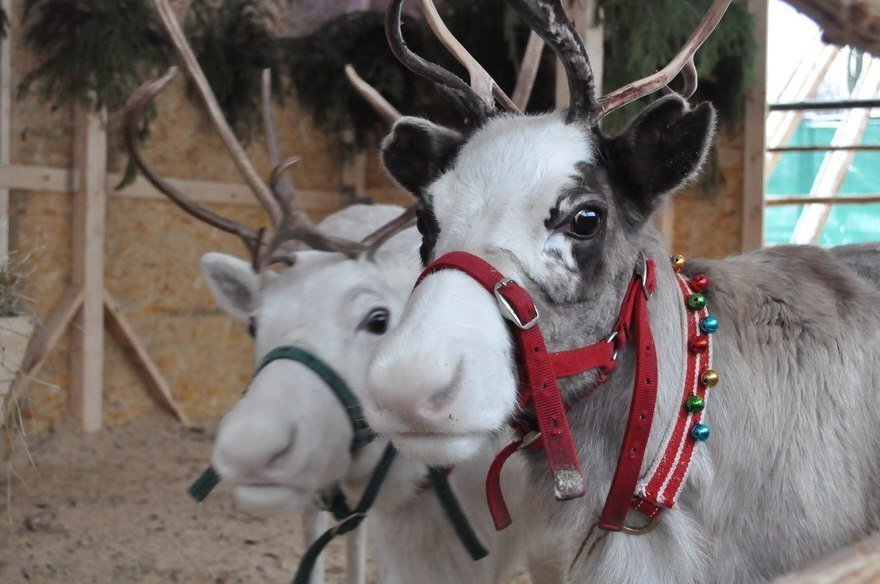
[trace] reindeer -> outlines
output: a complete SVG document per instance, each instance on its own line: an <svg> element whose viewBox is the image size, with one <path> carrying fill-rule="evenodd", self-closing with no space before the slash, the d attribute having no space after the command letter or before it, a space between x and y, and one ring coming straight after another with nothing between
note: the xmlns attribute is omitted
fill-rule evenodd
<svg viewBox="0 0 880 584"><path fill-rule="evenodd" d="M473 563L433 490L443 484L427 480L438 475L421 463L398 456L388 469L388 439L375 439L360 421L355 401L364 394L367 362L378 340L399 321L404 303L418 273L418 235L409 226L412 214L388 205L356 205L335 213L315 228L283 173L295 159L281 160L270 113L269 76L264 76L263 114L275 169L269 181L253 191L266 210L273 228L270 234L231 221L199 206L158 175L140 153L134 135L144 108L170 80L172 73L146 84L131 97L124 119L128 148L143 174L169 198L198 219L241 237L252 257L251 261L211 252L202 258L203 273L219 305L233 317L247 323L254 337L254 360L258 370L239 403L221 420L211 462L221 477L234 485L237 502L265 512L295 512L311 504L317 495L331 493L337 484L348 501L360 501L381 468L388 471L369 516L376 536L382 582L496 582L508 575L526 553L528 541L524 528L496 535L482 503L481 485L491 458L475 459L456 467L448 479L482 540L491 550L491 557ZM161 17L221 134L241 169L251 166L222 117L166 1L155 0ZM279 346L304 348L335 374L351 393L344 408L315 368L290 360L278 360L262 366ZM400 116L349 70L350 78L388 120ZM361 519L358 511L343 519L339 527L353 525ZM311 249L293 249L293 241L303 242ZM535 582L558 582L540 574ZM284 266L277 272L268 268L277 262Z"/></svg>
<svg viewBox="0 0 880 584"><path fill-rule="evenodd" d="M763 582L879 528L880 520L880 296L876 283L877 262L851 249L837 255L812 246L783 246L714 261L671 256L650 219L666 200L698 174L714 136L715 114L710 104L688 105L696 80L693 55L723 15L730 1L716 0L681 51L661 71L597 99L586 48L559 0L508 0L510 4L555 52L565 67L570 93L569 109L535 116L496 113L492 93L424 60L407 49L399 26L403 0L392 0L385 25L392 50L411 71L437 82L475 122L466 134L409 116L397 121L383 144L383 163L398 183L416 196L426 268L405 307L402 321L381 340L369 368L365 415L373 429L388 436L402 453L435 465L456 464L495 448L497 437L511 425L519 436L498 455L487 477L487 499L497 528L524 521L535 527L534 544L554 543L572 582ZM598 125L607 113L664 88L684 69L686 81L682 96L671 93L646 106L620 135L605 135ZM524 461L529 469L511 481L497 472L510 456ZM839 260L848 256L856 268L874 263L865 280ZM523 482L532 486L521 499Z"/></svg>

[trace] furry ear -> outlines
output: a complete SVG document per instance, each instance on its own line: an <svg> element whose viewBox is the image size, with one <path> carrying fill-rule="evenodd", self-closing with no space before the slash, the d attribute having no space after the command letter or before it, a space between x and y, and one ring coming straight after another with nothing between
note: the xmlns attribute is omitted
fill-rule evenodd
<svg viewBox="0 0 880 584"><path fill-rule="evenodd" d="M611 166L614 181L623 188L622 194L632 201L643 217L651 214L662 203L662 195L676 191L699 173L713 141L715 126L715 109L708 103L703 103L693 109L679 96L672 95L654 102L636 117L622 134L607 141L605 156Z"/></svg>
<svg viewBox="0 0 880 584"><path fill-rule="evenodd" d="M259 306L260 279L254 272L250 263L236 257L221 253L211 252L202 256L200 263L205 280L219 306L230 315L240 321L247 322Z"/></svg>
<svg viewBox="0 0 880 584"><path fill-rule="evenodd" d="M395 123L382 145L382 161L387 171L401 186L419 199L424 200L424 191L433 180L448 167L458 152L465 139L460 133L434 124L422 118L404 117Z"/></svg>

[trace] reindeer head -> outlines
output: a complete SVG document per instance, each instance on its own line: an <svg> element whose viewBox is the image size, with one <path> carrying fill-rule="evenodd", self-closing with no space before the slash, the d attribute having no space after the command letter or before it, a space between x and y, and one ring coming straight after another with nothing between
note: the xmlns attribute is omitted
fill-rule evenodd
<svg viewBox="0 0 880 584"><path fill-rule="evenodd" d="M292 344L315 355L335 370L357 397L363 394L367 363L377 341L401 314L405 296L415 278L417 238L413 230L385 244L412 225L414 211L386 205L351 207L323 221L320 230L309 218L287 173L298 158L281 159L271 115L270 75L263 73L263 115L268 144L274 168L267 182L261 179L225 120L166 0L154 0L161 18L201 96L209 114L240 172L269 217L270 229L257 229L237 223L193 202L172 183L160 177L140 153L136 133L144 109L172 79L174 70L157 80L145 83L130 97L124 116L125 144L142 173L160 191L195 218L241 238L251 256L250 262L222 254L207 254L201 262L205 276L220 305L233 316L249 323L255 338L255 357L258 361L275 347ZM354 430L345 410L325 384L300 362L276 361L259 371L238 405L221 421L212 462L223 478L238 485L238 500L255 507L294 510L318 492L351 474L366 474L381 454L382 447L360 449L356 457L350 450ZM376 93L368 99L383 115L398 116ZM275 263L285 266L278 273L270 268ZM311 249L296 249L302 243Z"/></svg>
<svg viewBox="0 0 880 584"><path fill-rule="evenodd" d="M364 395L367 364L379 340L400 318L404 302L417 273L417 234L411 229L396 237L371 260L318 251L297 251L293 265L271 275L263 285L248 262L224 254L208 253L201 260L204 275L219 305L235 318L248 323L254 338L255 365L277 346L295 346L308 350L333 368L358 398ZM326 383L299 362L276 360L252 379L239 403L222 418L215 441L212 463L223 479L235 485L236 500L252 509L295 511L320 491L341 481L367 473L383 450L380 444L351 452L353 429L347 414ZM372 227L399 216L400 208L386 205L356 205L337 212L319 225L323 232L365 236Z"/></svg>
<svg viewBox="0 0 880 584"><path fill-rule="evenodd" d="M412 70L445 85L471 113L477 127L467 136L416 118L401 118L383 144L383 160L390 174L419 199L419 224L423 237L422 255L426 261L451 251L465 251L479 256L525 287L539 306L542 328L552 351L593 343L608 335L618 313L621 297L641 251L655 254L662 248L649 220L664 200L698 172L714 135L714 111L707 103L692 109L682 97L670 94L648 107L619 135L607 136L597 126L603 116L629 102L665 87L684 68L687 96L694 92L696 79L692 56L720 19L729 1L717 0L687 44L663 71L596 100L588 55L560 1L510 0L511 4L556 53L566 69L571 96L571 108L539 116L501 115L490 117L493 97L409 53L400 34L400 0L391 5L386 23L392 49ZM474 454L488 435L502 427L517 411L518 377L506 322L493 296L461 272L447 270L427 276L411 296L401 325L383 339L369 372L370 396L365 413L376 431L389 434L402 452L432 464L447 464ZM582 391L595 377L587 375L564 387L566 392Z"/></svg>

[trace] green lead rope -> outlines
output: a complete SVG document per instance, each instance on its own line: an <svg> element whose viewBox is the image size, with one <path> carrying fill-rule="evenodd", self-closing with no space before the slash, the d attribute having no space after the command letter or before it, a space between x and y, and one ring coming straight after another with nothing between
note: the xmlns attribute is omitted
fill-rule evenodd
<svg viewBox="0 0 880 584"><path fill-rule="evenodd" d="M481 559L487 556L489 552L481 543L460 506L448 480L448 469L433 467L428 467L429 477L436 493L439 501L451 523L460 541L474 561Z"/></svg>
<svg viewBox="0 0 880 584"><path fill-rule="evenodd" d="M338 524L327 531L315 540L301 559L299 567L293 580L293 584L308 584L317 559L329 543L336 537L350 532L357 528L364 520L367 512L372 506L387 475L393 461L397 453L390 443L386 448L368 483L366 488L359 502L347 517L343 518Z"/></svg>
<svg viewBox="0 0 880 584"><path fill-rule="evenodd" d="M221 480L219 475L213 467L209 466L187 489L187 493L197 502L202 502L218 484Z"/></svg>

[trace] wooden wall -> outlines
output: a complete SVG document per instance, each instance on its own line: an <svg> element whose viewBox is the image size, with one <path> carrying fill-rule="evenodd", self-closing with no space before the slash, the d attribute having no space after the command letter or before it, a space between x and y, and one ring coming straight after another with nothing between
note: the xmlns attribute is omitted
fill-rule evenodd
<svg viewBox="0 0 880 584"><path fill-rule="evenodd" d="M134 325L172 387L184 410L194 418L218 417L234 404L251 373L251 346L244 327L218 311L199 273L198 258L208 250L242 254L238 240L196 222L166 201L108 197L105 284ZM26 288L35 316L45 317L70 278L71 198L69 194L13 191L10 198L11 248L26 257L34 273ZM176 178L241 182L218 138L208 128L206 118L184 97L182 75L158 101L159 116L145 151L162 174ZM682 194L675 202L675 236L671 250L710 256L724 256L740 249L742 142L739 132L719 138L719 160L725 182L710 195L694 192ZM73 162L73 109L66 107L56 108L32 96L12 103L11 164L69 168ZM323 136L291 98L277 114L283 151L304 157L294 172L298 187L341 191L342 147L337 136ZM117 344L107 336L104 378L104 422L122 423L156 406L146 382ZM27 393L26 416L38 430L66 414L69 340L64 339ZM18 14L13 14L13 83L17 83L37 62L23 47ZM110 172L120 172L126 160L118 134L118 115L110 114ZM258 225L264 219L258 206L214 205L214 210L245 222ZM379 167L375 148L368 153L367 188L386 188L391 185ZM267 157L261 144L252 144L248 150L261 172L268 175Z"/></svg>

